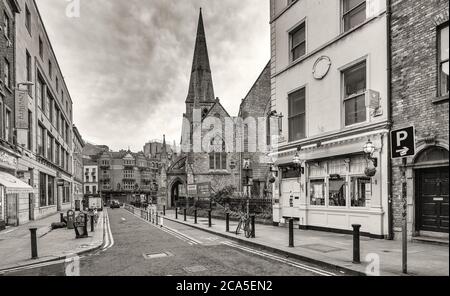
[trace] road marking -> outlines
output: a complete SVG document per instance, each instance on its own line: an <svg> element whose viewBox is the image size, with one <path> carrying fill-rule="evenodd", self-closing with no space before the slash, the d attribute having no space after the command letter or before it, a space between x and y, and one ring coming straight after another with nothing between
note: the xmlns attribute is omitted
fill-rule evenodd
<svg viewBox="0 0 450 296"><path fill-rule="evenodd" d="M271 259L276 261L281 262L294 267L305 270L324 276L336 276L336 274L317 268L302 264L282 257L271 254L261 251L235 244L236 243L228 242L222 242L222 244L248 252L263 257Z"/></svg>
<svg viewBox="0 0 450 296"><path fill-rule="evenodd" d="M166 226L159 225L155 225L139 216L131 212L127 212L130 214L134 216L144 222L156 228L173 236L187 243L192 246L195 245L201 244L203 243L199 241L180 232L176 230Z"/></svg>

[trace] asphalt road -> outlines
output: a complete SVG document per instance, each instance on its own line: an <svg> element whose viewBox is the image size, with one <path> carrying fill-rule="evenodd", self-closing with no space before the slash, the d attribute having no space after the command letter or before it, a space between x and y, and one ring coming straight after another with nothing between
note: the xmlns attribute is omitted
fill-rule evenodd
<svg viewBox="0 0 450 296"><path fill-rule="evenodd" d="M324 269L320 267L294 260L284 258L278 255L253 249L208 233L172 222L165 222L166 228L157 227L135 216L123 209L108 210L110 227L114 242L112 246L80 258L78 268L75 272L82 276L320 276L329 275L337 272ZM8 276L64 276L73 271L73 263L60 262L51 265L4 274Z"/></svg>

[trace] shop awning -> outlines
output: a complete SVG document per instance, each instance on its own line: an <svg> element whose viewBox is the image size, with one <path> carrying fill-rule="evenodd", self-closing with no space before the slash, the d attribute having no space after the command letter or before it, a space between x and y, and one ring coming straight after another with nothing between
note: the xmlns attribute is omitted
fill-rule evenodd
<svg viewBox="0 0 450 296"><path fill-rule="evenodd" d="M19 179L16 177L10 174L4 172L0 172L0 185L4 186L6 189L6 194L28 193L32 193L34 191L32 187Z"/></svg>

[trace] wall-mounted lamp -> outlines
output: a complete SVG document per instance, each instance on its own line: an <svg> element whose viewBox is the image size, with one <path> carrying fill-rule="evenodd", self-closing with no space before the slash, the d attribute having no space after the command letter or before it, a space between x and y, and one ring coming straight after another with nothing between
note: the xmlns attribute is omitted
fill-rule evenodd
<svg viewBox="0 0 450 296"><path fill-rule="evenodd" d="M375 145L371 142L370 138L367 143L363 146L364 152L368 160L372 161L373 164L376 169L378 166L378 159L372 156L376 150L376 149Z"/></svg>
<svg viewBox="0 0 450 296"><path fill-rule="evenodd" d="M293 159L293 162L295 166L298 171L299 177L305 172L304 169L303 165L303 161L300 156L300 152L301 148L298 148L296 153Z"/></svg>

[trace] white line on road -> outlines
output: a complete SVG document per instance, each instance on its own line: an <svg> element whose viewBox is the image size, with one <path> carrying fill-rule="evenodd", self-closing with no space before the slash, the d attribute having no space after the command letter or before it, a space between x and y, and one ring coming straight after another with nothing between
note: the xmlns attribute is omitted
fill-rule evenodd
<svg viewBox="0 0 450 296"><path fill-rule="evenodd" d="M271 254L261 251L235 244L236 243L228 242L222 242L222 244L235 248L263 257L267 258L284 263L291 266L305 270L324 276L336 276L336 274L317 268L305 265L288 259Z"/></svg>

